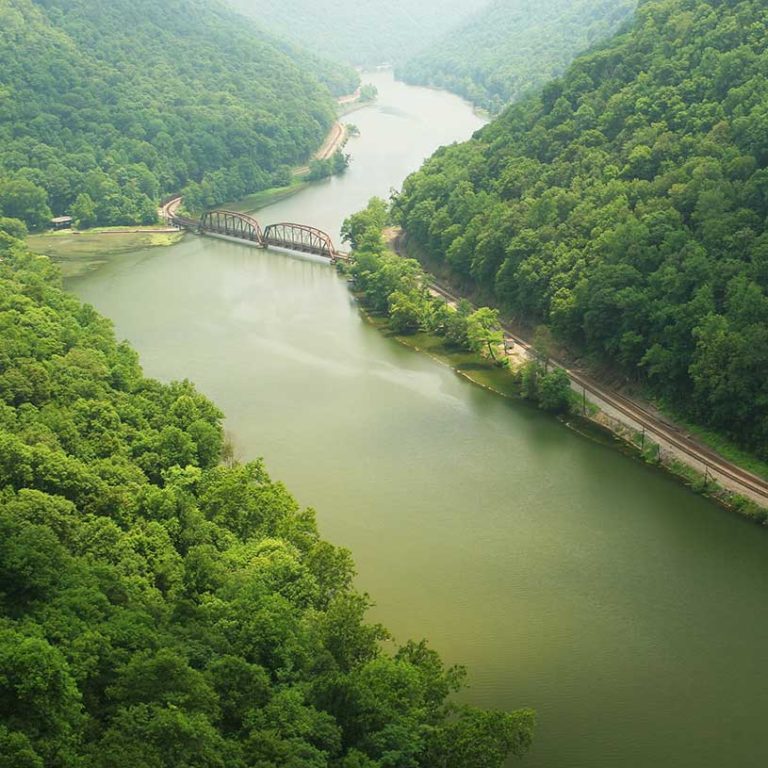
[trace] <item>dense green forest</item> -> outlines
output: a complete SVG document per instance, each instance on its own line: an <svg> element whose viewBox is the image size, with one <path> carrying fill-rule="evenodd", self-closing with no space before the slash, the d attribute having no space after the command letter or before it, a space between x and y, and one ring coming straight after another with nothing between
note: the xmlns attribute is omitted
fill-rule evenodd
<svg viewBox="0 0 768 768"><path fill-rule="evenodd" d="M509 714L448 705L447 696L462 685L463 670L446 667L423 641L394 646L384 628L364 622L369 600L351 587L354 571L350 553L319 539L312 509L300 509L283 485L270 479L261 460L241 465L227 458L219 411L188 382L164 384L145 378L129 345L116 342L109 322L64 292L48 259L30 254L21 240L23 224L0 218L0 764L5 768L376 768L394 767L498 768L508 753L523 754L530 743L534 715L527 710Z"/></svg>
<svg viewBox="0 0 768 768"><path fill-rule="evenodd" d="M149 0L0 0L0 214L24 219L30 227L40 227L53 214L71 213L82 225L154 222L159 196L184 189L188 206L197 207L236 198L283 180L290 166L304 162L324 137L334 118L331 94L308 70L315 68L338 93L353 91L358 79L354 70L320 61L262 33L252 23L211 0L176 0L160 3Z"/></svg>
<svg viewBox="0 0 768 768"><path fill-rule="evenodd" d="M560 340L617 371L690 418L714 428L764 457L768 456L768 134L768 7L760 0L652 0L642 3L629 30L603 47L579 58L564 76L504 113L467 143L441 150L407 180L394 208L412 243L429 259L445 264L458 282L491 298L506 312L530 324L547 322Z"/></svg>
<svg viewBox="0 0 768 768"><path fill-rule="evenodd" d="M397 70L398 77L409 83L435 86L453 91L493 113L497 113L506 105L532 89L561 74L577 54L596 42L611 35L636 7L638 0L496 0L486 8L478 12Z"/></svg>
<svg viewBox="0 0 768 768"><path fill-rule="evenodd" d="M380 0L229 0L230 4L243 13L251 16L268 29L286 36L312 51L357 65L370 66L404 61L423 49L458 23L475 9L485 4L486 0L391 0L385 3Z"/></svg>

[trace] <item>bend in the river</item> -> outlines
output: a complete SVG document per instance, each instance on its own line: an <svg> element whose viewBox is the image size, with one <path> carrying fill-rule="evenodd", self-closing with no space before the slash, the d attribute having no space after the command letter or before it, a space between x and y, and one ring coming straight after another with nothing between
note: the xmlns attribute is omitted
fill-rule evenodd
<svg viewBox="0 0 768 768"><path fill-rule="evenodd" d="M359 586L375 597L373 617L389 626L399 640L427 636L448 662L468 665L471 685L464 699L496 708L536 707L540 720L533 751L524 763L532 768L763 767L768 759L768 697L763 660L768 629L768 540L760 529L698 497L663 474L577 434L526 405L497 398L457 377L453 372L379 334L361 316L345 284L328 265L215 239L187 238L177 246L118 256L100 269L69 282L70 289L114 319L118 333L136 345L148 374L164 379L190 377L222 407L241 458L265 456L270 471L316 510L324 537L351 548L359 569ZM344 218L376 194L384 196L440 144L466 137L481 124L467 105L449 94L394 83L387 72L374 75L380 102L355 114L362 135L349 144L354 160L345 177L326 180L259 212L261 222L304 220L336 235Z"/></svg>

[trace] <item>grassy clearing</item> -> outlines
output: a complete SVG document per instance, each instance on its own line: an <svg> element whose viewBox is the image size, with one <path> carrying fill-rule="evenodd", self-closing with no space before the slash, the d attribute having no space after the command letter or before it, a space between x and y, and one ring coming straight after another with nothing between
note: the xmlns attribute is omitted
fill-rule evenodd
<svg viewBox="0 0 768 768"><path fill-rule="evenodd" d="M511 398L520 399L519 388L508 370L497 365L487 358L475 353L459 351L447 346L441 338L427 333L418 333L407 336L395 336L399 341L405 345L428 354L432 357L449 366L462 376L479 385L500 395Z"/></svg>
<svg viewBox="0 0 768 768"><path fill-rule="evenodd" d="M30 235L27 240L30 249L35 253L47 256L59 265L65 278L79 275L91 270L115 255L147 248L174 245L184 236L182 232L142 232L128 231L123 228L98 228L77 233L68 230L34 235Z"/></svg>
<svg viewBox="0 0 768 768"><path fill-rule="evenodd" d="M257 211L262 208L292 196L307 187L310 183L303 180L299 177L295 177L290 185L279 187L275 187L252 194L238 201L226 204L222 207L235 211L243 213L252 213Z"/></svg>

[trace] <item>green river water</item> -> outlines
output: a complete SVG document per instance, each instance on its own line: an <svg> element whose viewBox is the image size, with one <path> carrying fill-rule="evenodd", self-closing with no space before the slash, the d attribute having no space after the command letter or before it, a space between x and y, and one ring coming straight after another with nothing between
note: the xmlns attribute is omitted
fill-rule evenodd
<svg viewBox="0 0 768 768"><path fill-rule="evenodd" d="M768 648L768 533L696 496L664 474L579 435L525 404L503 400L461 379L449 369L383 336L364 321L343 280L328 265L220 240L188 236L179 245L115 256L97 270L67 282L69 289L114 320L118 334L136 346L148 374L163 379L190 378L223 409L240 459L264 456L271 474L283 480L303 504L316 507L323 537L352 549L359 570L358 583L377 603L370 617L387 625L399 641L426 636L447 661L468 666L470 687L461 698L487 707L536 707L539 721L534 748L522 764L539 768L761 768L768 764L768 677L764 665ZM463 101L446 93L396 84L389 73L376 73L380 102L348 117L363 133L347 146L354 160L346 176L317 184L258 213L263 224L286 220L313 224L337 234L342 220L374 194L385 196L438 145L467 137L482 124Z"/></svg>

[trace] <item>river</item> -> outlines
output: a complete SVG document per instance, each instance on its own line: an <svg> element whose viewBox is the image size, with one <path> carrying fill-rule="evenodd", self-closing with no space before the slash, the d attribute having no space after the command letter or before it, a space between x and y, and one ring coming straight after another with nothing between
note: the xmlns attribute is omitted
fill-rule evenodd
<svg viewBox="0 0 768 768"><path fill-rule="evenodd" d="M496 708L536 707L539 719L534 748L523 763L534 768L761 768L768 763L768 689L764 661L768 639L768 534L700 498L664 474L575 433L532 407L488 394L428 358L387 339L365 322L343 282L328 265L220 240L188 236L177 246L118 255L92 273L67 281L69 289L113 319L119 336L129 339L141 355L146 372L161 379L190 378L220 405L241 459L264 456L271 474L283 480L303 504L315 506L323 536L352 550L359 570L358 585L376 600L370 617L387 625L399 641L426 636L447 661L468 666L470 687L463 700ZM380 101L345 118L361 127L361 136L348 144L354 160L346 176L319 183L258 213L261 222L300 221L338 233L341 221L374 194L385 196L438 145L469 136L482 123L465 103L450 94L395 83L387 72L375 74Z"/></svg>

